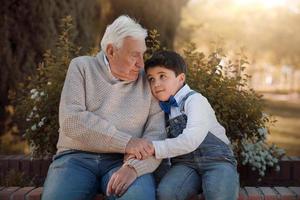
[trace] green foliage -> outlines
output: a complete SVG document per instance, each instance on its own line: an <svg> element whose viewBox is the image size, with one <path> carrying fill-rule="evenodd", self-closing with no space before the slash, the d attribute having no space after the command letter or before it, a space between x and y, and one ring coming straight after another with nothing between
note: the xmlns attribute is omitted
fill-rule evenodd
<svg viewBox="0 0 300 200"><path fill-rule="evenodd" d="M16 115L19 119L19 124L25 131L24 135L28 142L34 156L53 154L56 152L56 145L58 138L58 132L59 128L58 123L58 112L60 96L68 66L72 58L78 56L80 48L75 46L72 41L72 18L68 16L62 19L60 27L61 27L61 33L58 38L58 42L54 51L47 50L44 56L43 62L38 65L36 77L28 77L27 82L20 85L20 90L18 91L16 104Z"/></svg>
<svg viewBox="0 0 300 200"><path fill-rule="evenodd" d="M241 50L240 57L236 62L227 61L222 49L218 49L213 52L207 57L201 52L197 52L195 44L190 44L184 51L185 59L189 68L187 79L190 87L198 91L206 97L215 111L218 121L225 127L227 135L230 139L233 145L234 150L239 162L243 164L249 164L253 170L258 170L260 175L264 176L267 167L274 167L279 168L278 163L279 158L284 154L283 150L273 145L270 147L266 141L266 137L269 132L268 126L274 122L271 118L262 112L264 107L262 98L252 89L248 88L247 81L249 77L244 71L247 58Z"/></svg>

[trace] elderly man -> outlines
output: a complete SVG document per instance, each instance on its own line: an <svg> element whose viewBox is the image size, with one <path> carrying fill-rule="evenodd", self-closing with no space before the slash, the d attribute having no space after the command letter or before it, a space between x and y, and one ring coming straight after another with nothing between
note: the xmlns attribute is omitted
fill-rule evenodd
<svg viewBox="0 0 300 200"><path fill-rule="evenodd" d="M145 40L148 32L132 19L127 16L120 16L107 28L101 42L102 51L94 57L84 56L73 59L70 64L62 92L59 110L59 140L57 146L58 150L49 169L42 196L42 200L75 200L92 199L98 191L107 194L110 199L141 199L146 200L155 199L155 183L151 173L158 167L160 161L151 156L154 150L150 141L165 138L164 125L164 116L157 102L152 96L148 83L143 70L144 65L143 56L146 49ZM135 155L135 158L123 160L126 153Z"/></svg>

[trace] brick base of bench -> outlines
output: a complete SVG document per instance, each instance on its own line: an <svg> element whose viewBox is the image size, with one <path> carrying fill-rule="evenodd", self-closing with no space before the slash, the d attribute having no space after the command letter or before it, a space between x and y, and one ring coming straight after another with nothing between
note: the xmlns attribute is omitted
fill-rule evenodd
<svg viewBox="0 0 300 200"><path fill-rule="evenodd" d="M272 200L300 200L300 187L242 187L240 191L238 200L259 200L263 199ZM42 192L43 187L34 188L36 187L0 187L0 200L40 200ZM100 194L95 196L94 200L105 200L104 196ZM201 194L196 197L194 197L190 200L205 200Z"/></svg>

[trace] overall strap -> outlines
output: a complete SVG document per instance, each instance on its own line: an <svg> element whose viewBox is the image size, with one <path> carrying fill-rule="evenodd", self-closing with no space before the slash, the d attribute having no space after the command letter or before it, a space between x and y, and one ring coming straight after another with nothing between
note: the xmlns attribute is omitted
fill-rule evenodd
<svg viewBox="0 0 300 200"><path fill-rule="evenodd" d="M180 105L180 112L183 113L184 112L184 108L185 102L188 98L190 96L196 93L196 92L192 90L193 91L189 91L191 92L187 93L185 97L183 97L183 99L181 101L179 107Z"/></svg>

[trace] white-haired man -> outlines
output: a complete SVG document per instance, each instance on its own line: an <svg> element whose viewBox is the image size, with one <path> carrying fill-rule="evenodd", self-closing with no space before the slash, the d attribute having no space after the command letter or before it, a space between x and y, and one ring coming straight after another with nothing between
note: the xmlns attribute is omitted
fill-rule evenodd
<svg viewBox="0 0 300 200"><path fill-rule="evenodd" d="M145 39L148 32L128 16L120 16L112 24L108 26L101 42L102 51L94 57L84 56L73 59L70 64L62 92L59 110L59 138L57 146L58 150L49 169L42 196L42 200L66 200L93 199L96 193L101 192L108 195L110 199L141 199L145 200L155 199L155 183L151 173L156 169L160 162L152 156L154 150L148 141L161 139L165 137L164 126L164 116L157 102L152 96L148 83L143 70L144 64L143 55L146 50ZM124 154L135 154L137 159L133 158L124 160ZM147 138L145 140L139 138Z"/></svg>

